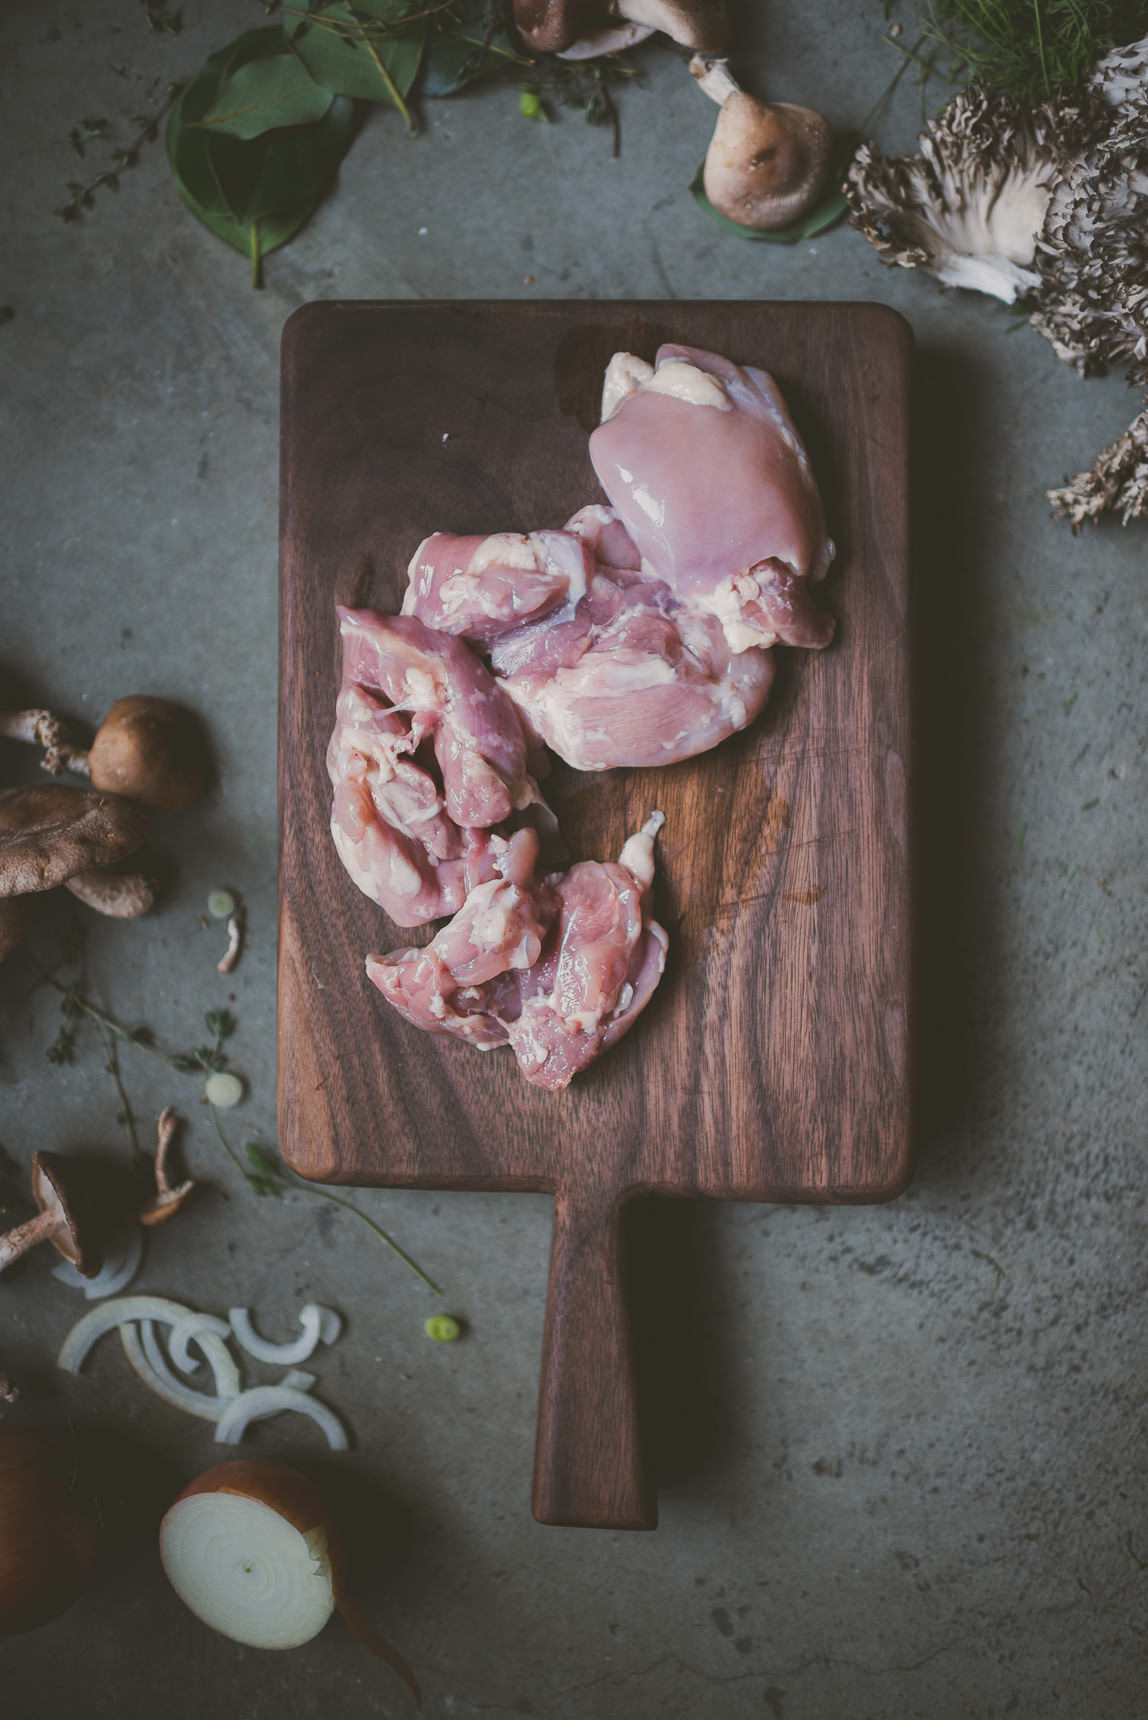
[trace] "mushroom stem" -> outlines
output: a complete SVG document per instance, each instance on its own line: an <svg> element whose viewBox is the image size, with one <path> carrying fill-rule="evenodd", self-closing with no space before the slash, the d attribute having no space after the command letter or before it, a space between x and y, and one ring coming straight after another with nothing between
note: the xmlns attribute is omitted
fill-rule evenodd
<svg viewBox="0 0 1148 1720"><path fill-rule="evenodd" d="M88 749L75 746L69 738L69 726L64 719L45 709L29 709L15 712L0 712L0 737L38 745L46 750L42 765L51 775L57 775L65 769L88 775Z"/></svg>
<svg viewBox="0 0 1148 1720"><path fill-rule="evenodd" d="M157 1145L154 1167L156 1193L139 1214L140 1223L149 1227L165 1222L182 1208L197 1185L190 1179L173 1186L168 1177L168 1156L172 1141L178 1128L178 1120L171 1106L162 1111L157 1122Z"/></svg>
<svg viewBox="0 0 1148 1720"><path fill-rule="evenodd" d="M28 1220L0 1238L0 1272L41 1242L50 1239L58 1227L58 1214L50 1209L41 1212L34 1218Z"/></svg>
<svg viewBox="0 0 1148 1720"><path fill-rule="evenodd" d="M728 58L695 54L689 62L688 69L703 91L720 107L729 96L740 92L740 88L730 69Z"/></svg>

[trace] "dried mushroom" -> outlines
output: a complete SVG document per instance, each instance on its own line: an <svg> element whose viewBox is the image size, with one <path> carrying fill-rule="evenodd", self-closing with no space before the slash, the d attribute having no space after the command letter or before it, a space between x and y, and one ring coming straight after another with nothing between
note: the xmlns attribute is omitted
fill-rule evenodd
<svg viewBox="0 0 1148 1720"><path fill-rule="evenodd" d="M854 224L888 263L927 269L945 286L964 286L1033 305L1030 322L1081 375L1123 363L1134 386L1148 384L1148 38L1105 55L1083 86L1059 91L1039 107L974 84L958 92L920 138L919 156L882 158L868 145L858 151L844 187ZM1112 508L1127 522L1147 509L1144 414L1098 457L1091 470L1049 496L1074 528Z"/></svg>

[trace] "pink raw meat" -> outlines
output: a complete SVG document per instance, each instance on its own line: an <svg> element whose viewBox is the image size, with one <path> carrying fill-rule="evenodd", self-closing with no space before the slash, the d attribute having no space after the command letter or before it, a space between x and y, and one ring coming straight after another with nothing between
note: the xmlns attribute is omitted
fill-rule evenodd
<svg viewBox="0 0 1148 1720"><path fill-rule="evenodd" d="M663 970L669 939L650 913L654 837L662 819L656 814L625 845L617 864L582 863L534 883L530 877L537 848L530 830L516 834L498 865L500 881L477 886L460 911L425 949L406 949L367 958L366 970L373 983L407 1020L427 1031L457 1035L483 1050L509 1042L527 1080L551 1090L560 1088L630 1027L650 998Z"/></svg>
<svg viewBox="0 0 1148 1720"><path fill-rule="evenodd" d="M718 617L734 652L777 642L823 647L831 639L833 623L812 604L806 584L822 578L834 553L809 460L776 385L766 373L687 346L663 345L652 368L628 354L616 355L606 375L603 421L590 437L590 455L603 489L650 570L667 583L678 598Z"/></svg>

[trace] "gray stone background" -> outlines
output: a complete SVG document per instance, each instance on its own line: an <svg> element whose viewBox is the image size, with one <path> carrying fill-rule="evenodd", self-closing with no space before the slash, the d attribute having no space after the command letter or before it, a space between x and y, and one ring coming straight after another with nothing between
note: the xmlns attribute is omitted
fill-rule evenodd
<svg viewBox="0 0 1148 1720"><path fill-rule="evenodd" d="M87 922L86 985L120 1019L149 1021L168 1044L198 1043L204 1010L235 999L233 1058L251 1087L231 1135L274 1137L277 343L286 315L316 297L874 298L901 309L918 337L915 486L919 607L923 1112L917 1181L895 1205L863 1210L664 1205L638 1217L637 1292L662 1523L651 1536L540 1528L527 1504L551 1208L546 1197L366 1192L354 1197L442 1283L436 1300L352 1218L306 1196L257 1201L214 1144L194 1083L126 1050L123 1075L140 1116L179 1105L191 1171L212 1188L153 1243L140 1286L216 1310L243 1301L269 1332L287 1333L308 1296L344 1309L350 1330L319 1362L320 1392L353 1426L357 1449L337 1462L302 1422L267 1424L252 1450L308 1461L355 1505L367 1607L421 1672L428 1715L714 1716L716 1720L981 1720L1008 1715L1121 1720L1145 1713L1144 1251L1143 592L1148 531L1108 525L1073 539L1042 497L1124 427L1135 409L1119 378L1084 383L999 305L882 265L847 227L789 249L724 238L695 209L687 191L714 114L667 52L644 52L645 84L622 94L623 155L573 113L551 127L521 121L512 87L427 106L425 134L409 142L396 114L373 115L340 172L337 191L252 292L243 261L202 231L175 196L159 145L77 226L51 213L80 172L66 134L83 115L109 117L118 142L149 99L263 14L257 4L187 3L181 36L152 35L135 0L41 0L0 14L3 153L3 550L0 669L20 694L93 719L125 692L184 699L209 722L221 779L210 800L155 830L174 877L158 912L136 925ZM168 1589L148 1538L52 1626L0 1644L3 1715L405 1715L409 1698L336 1621L308 1648L280 1656L242 1649L199 1626ZM99 1426L162 1492L218 1459L210 1429L149 1397L107 1340L76 1382L53 1373L55 1347L85 1304L36 1258L0 1285L0 1348L30 1389L6 1420ZM0 1142L20 1161L38 1147L124 1151L98 1042L82 1034L74 1066L47 1063L59 1000L34 980L56 947L47 932L0 974ZM741 7L741 63L753 88L856 125L897 68L879 5L786 7ZM215 974L221 933L201 924L207 890L226 882L250 904L250 948L230 983ZM906 78L878 135L886 149L911 145L921 96ZM431 1344L422 1321L440 1308L466 1316L464 1342ZM5 779L31 780L32 765L4 747Z"/></svg>

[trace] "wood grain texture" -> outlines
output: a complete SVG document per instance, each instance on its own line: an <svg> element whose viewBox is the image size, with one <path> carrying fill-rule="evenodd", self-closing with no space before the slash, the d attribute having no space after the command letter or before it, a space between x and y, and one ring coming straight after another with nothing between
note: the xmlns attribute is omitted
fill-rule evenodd
<svg viewBox="0 0 1148 1720"><path fill-rule="evenodd" d="M281 1151L303 1176L351 1184L553 1191L558 1198L540 1409L534 1509L544 1521L640 1526L654 1519L641 1477L621 1261L621 1209L639 1191L770 1201L875 1201L896 1195L910 1176L910 727L907 492L910 332L895 312L865 304L508 303L305 306L284 330L282 407L279 1082ZM548 1094L524 1082L509 1050L485 1054L406 1025L365 979L364 955L430 938L394 927L343 873L328 834L329 790L324 763L339 680L335 602L397 610L411 553L429 530L470 533L557 525L599 493L586 450L607 357L622 346L651 358L661 340L685 341L767 369L777 378L811 452L839 552L820 599L839 619L837 639L824 654L780 649L777 683L761 719L712 753L670 768L581 774L559 764L546 786L574 858L611 858L655 806L665 812L655 906L672 939L664 982L635 1029L564 1093Z"/></svg>

